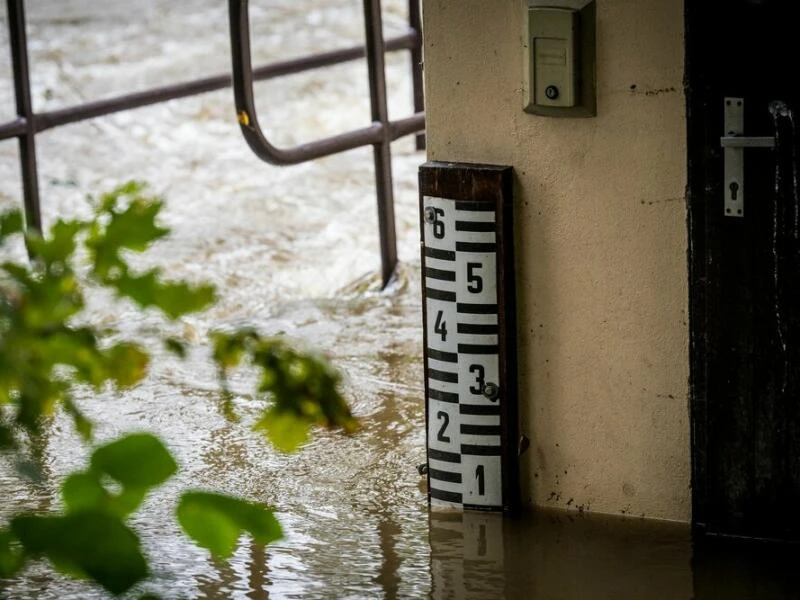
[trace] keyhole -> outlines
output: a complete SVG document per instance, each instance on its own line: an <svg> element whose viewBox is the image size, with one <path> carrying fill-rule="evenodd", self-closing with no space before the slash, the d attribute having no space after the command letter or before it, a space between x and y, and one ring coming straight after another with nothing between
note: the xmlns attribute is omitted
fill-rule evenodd
<svg viewBox="0 0 800 600"><path fill-rule="evenodd" d="M731 196L730 196L732 201L736 201L738 195L739 185L736 181L732 181L729 185Z"/></svg>

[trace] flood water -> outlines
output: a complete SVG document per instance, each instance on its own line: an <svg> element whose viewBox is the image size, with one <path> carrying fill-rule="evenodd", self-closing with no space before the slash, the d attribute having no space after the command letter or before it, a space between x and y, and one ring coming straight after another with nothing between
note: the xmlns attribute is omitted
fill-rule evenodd
<svg viewBox="0 0 800 600"><path fill-rule="evenodd" d="M276 168L257 161L237 131L229 89L53 130L37 138L44 220L89 212L86 193L98 194L129 178L145 180L167 200L164 218L174 233L139 262L143 266L159 265L175 276L214 282L222 298L215 308L173 324L98 297L92 304L92 319L139 340L163 330L179 335L195 349L184 363L153 349L156 356L147 382L124 394L84 395L80 404L96 421L98 442L135 429L160 434L182 464L179 476L151 496L134 520L153 566L153 577L136 592L153 591L167 598L492 598L576 599L800 598L794 555L760 548L693 548L687 526L573 513L526 515L512 518L489 514L429 513L417 466L425 461L416 172L425 158L406 138L393 146L400 269L396 280L387 291L379 291L379 261L371 150L363 149L296 167ZM30 0L27 4L35 109L48 110L129 91L229 70L226 5L218 0L155 0L91 2L87 0ZM355 437L322 432L296 455L280 455L249 429L258 409L247 373L233 381L242 423L228 423L219 413L216 378L201 344L210 329L248 323L267 334L280 333L328 355L344 375L344 392L364 427ZM369 113L364 63L357 63L257 84L262 124L278 145L289 145L367 124ZM171 518L177 491L192 485L233 493L276 506L287 536L264 550L244 539L229 564L217 564L180 534ZM254 64L358 43L363 35L358 1L252 0ZM49 430L42 484L30 483L0 460L0 521L21 508L57 509L60 478L81 465L88 452L61 415ZM12 581L0 583L0 597L27 599L105 598L103 591L62 577L37 564ZM21 205L16 143L0 143L0 209ZM396 118L410 113L409 58L394 54L389 61L391 114ZM9 56L3 49L0 62L0 122L14 115ZM406 10L400 0L384 2L386 35L402 29ZM0 46L7 46L5 14L0 11Z"/></svg>

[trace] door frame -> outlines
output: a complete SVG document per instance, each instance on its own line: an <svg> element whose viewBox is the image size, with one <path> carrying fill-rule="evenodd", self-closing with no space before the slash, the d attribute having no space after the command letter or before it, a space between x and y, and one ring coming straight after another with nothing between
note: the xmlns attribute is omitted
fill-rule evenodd
<svg viewBox="0 0 800 600"><path fill-rule="evenodd" d="M689 358L690 362L689 395L692 523L693 529L701 533L705 533L707 494L705 483L705 475L707 468L707 454L701 450L706 448L707 439L704 425L707 419L707 347L705 333L707 318L706 291L707 272L705 238L706 223L705 200L709 194L705 191L706 136L706 122L700 117L704 112L705 96L698 91L706 86L706 76L697 66L695 60L701 50L698 37L695 33L694 12L696 5L695 0L684 0L685 48L684 62L685 80L687 148L687 176L686 199L687 207L689 318Z"/></svg>

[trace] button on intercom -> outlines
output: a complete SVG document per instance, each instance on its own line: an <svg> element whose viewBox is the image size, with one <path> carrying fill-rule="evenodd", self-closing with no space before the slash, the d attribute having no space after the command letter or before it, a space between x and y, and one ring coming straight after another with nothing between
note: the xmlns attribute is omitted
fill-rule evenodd
<svg viewBox="0 0 800 600"><path fill-rule="evenodd" d="M531 6L535 0L530 0L527 7L526 24L525 64L526 68L524 110L531 113L552 116L577 117L595 115L594 62L594 2L590 1L583 8L544 6Z"/></svg>

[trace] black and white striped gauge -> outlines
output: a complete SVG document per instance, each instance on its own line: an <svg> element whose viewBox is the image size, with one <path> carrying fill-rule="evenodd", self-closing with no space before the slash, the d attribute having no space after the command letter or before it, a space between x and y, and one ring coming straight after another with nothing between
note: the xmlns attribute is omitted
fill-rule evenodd
<svg viewBox="0 0 800 600"><path fill-rule="evenodd" d="M509 510L515 506L518 494L515 341L511 167L428 162L420 168L423 294L424 357L429 498L432 505L481 510Z"/></svg>

